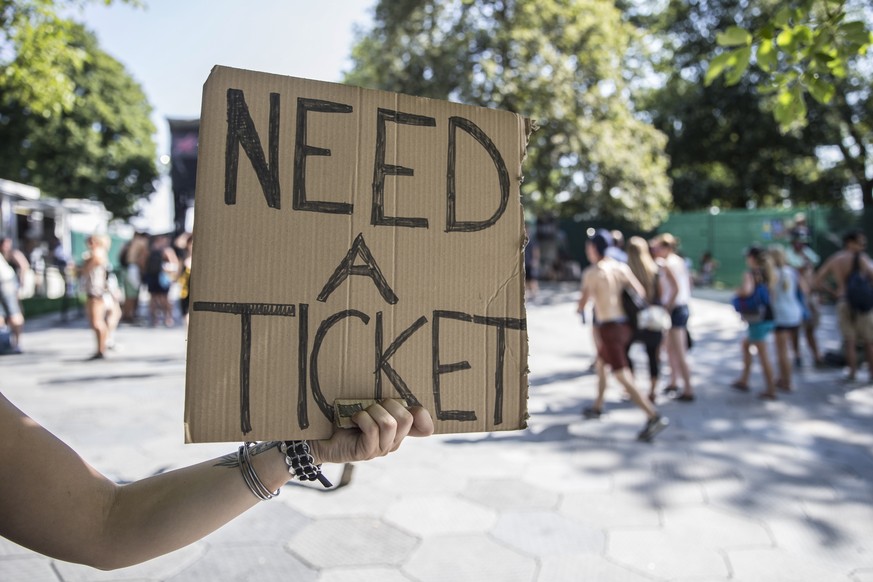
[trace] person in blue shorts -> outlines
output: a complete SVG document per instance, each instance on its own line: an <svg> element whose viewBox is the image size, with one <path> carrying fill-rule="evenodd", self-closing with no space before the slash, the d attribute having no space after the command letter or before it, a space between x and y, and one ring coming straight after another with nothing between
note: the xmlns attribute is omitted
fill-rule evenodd
<svg viewBox="0 0 873 582"><path fill-rule="evenodd" d="M765 379L766 389L758 395L761 399L776 400L776 386L767 347L767 341L775 326L772 308L768 305L765 311L760 319L747 319L748 327L747 332L742 344L743 369L739 378L730 385L734 388L743 391L749 391L749 384L753 354L752 347L757 352ZM753 295L756 285L763 284L770 288L772 297L772 288L776 280L774 265L768 253L763 249L757 246L751 246L746 253L747 270L744 272L742 282L736 293L743 298Z"/></svg>

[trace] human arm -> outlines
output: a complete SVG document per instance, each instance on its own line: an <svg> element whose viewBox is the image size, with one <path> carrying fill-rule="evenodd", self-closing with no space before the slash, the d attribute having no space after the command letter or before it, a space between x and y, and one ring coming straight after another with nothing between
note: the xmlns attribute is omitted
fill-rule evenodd
<svg viewBox="0 0 873 582"><path fill-rule="evenodd" d="M116 485L89 465L70 448L0 395L0 458L5 476L0 481L0 534L24 546L53 557L105 569L123 567L144 561L193 543L259 502L247 487L233 455L149 477L127 485ZM337 429L330 440L310 442L314 462L343 462L371 459L396 450L406 436L427 436L434 431L429 413L421 408L408 409L389 399L353 416L357 429ZM281 487L290 477L283 455L274 447L253 456L252 463L259 478L272 491Z"/></svg>
<svg viewBox="0 0 873 582"><path fill-rule="evenodd" d="M668 312L672 312L679 289L677 279L672 269L665 263L661 265L660 273L667 282L666 288L669 290L669 294L663 296L661 303Z"/></svg>
<svg viewBox="0 0 873 582"><path fill-rule="evenodd" d="M577 304L577 313L584 315L584 310L591 297L591 292L589 283L590 273L590 269L586 269L582 274L581 286L580 290L581 292L579 300Z"/></svg>
<svg viewBox="0 0 873 582"><path fill-rule="evenodd" d="M754 293L755 289L755 281L753 276L751 272L747 270L743 274L740 286L737 290L737 294L741 297L749 297Z"/></svg>
<svg viewBox="0 0 873 582"><path fill-rule="evenodd" d="M18 249L13 249L11 253L11 262L16 264L22 278L29 272L31 268L30 263L24 253Z"/></svg>
<svg viewBox="0 0 873 582"><path fill-rule="evenodd" d="M828 284L828 281L832 280L833 270L835 264L833 256L831 257L815 272L812 283L811 288L814 291L822 291L826 292L835 298L838 294L831 285Z"/></svg>

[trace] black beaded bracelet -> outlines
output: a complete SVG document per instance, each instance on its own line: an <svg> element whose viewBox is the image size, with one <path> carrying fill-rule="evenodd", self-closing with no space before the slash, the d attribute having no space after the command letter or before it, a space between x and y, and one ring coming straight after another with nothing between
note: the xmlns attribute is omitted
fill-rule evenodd
<svg viewBox="0 0 873 582"><path fill-rule="evenodd" d="M297 440L295 441L284 441L280 443L279 448L281 452L285 455L285 461L289 468L289 472L302 481L313 481L317 480L326 488L332 487L332 483L322 474L320 465L316 465L312 456L308 442L304 440Z"/></svg>

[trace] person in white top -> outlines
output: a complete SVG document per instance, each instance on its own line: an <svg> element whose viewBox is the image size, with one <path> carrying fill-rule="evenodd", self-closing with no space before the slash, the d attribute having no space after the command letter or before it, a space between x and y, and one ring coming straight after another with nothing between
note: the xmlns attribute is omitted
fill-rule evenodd
<svg viewBox="0 0 873 582"><path fill-rule="evenodd" d="M677 382L681 375L684 390L675 399L682 402L694 402L695 394L691 382L691 375L687 357L688 338L687 329L691 283L691 277L685 260L676 253L677 241L673 234L663 233L652 240L652 252L658 263L664 276L660 277L661 297L661 304L671 315L672 326L665 336L665 345L670 365L670 383L665 389L666 394L678 392Z"/></svg>

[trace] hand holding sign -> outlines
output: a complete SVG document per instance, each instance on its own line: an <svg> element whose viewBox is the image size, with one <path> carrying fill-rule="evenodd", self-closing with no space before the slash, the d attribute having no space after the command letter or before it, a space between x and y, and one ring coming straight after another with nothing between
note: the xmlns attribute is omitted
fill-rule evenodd
<svg viewBox="0 0 873 582"><path fill-rule="evenodd" d="M311 451L316 463L330 462L339 463L374 459L397 450L406 436L424 437L434 433L433 421L429 412L421 407L412 407L408 409L399 401L392 399L386 399L355 414L351 420L358 428L338 428L329 440L310 441Z"/></svg>

